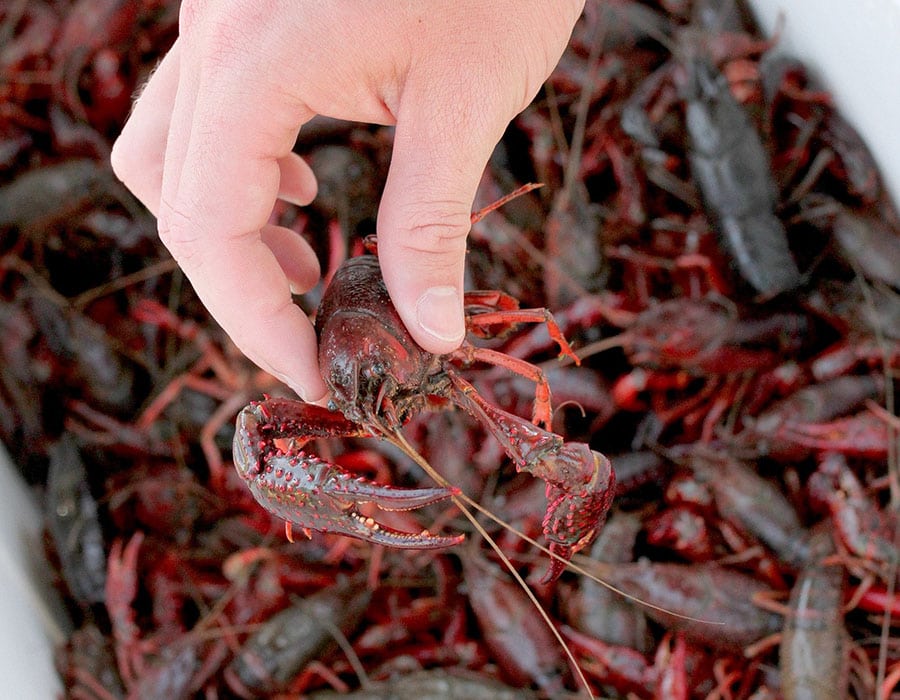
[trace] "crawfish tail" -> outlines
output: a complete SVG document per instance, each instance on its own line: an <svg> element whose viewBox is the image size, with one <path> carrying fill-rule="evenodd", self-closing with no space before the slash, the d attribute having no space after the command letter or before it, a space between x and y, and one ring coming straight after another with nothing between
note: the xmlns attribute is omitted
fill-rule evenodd
<svg viewBox="0 0 900 700"><path fill-rule="evenodd" d="M79 603L90 604L104 602L107 574L107 563L104 551L102 528L98 515L98 506L90 491L86 468L82 460L76 440L71 434L67 433L48 449L50 455L45 508L48 531L54 542L59 556L63 575L70 591Z"/></svg>
<svg viewBox="0 0 900 700"><path fill-rule="evenodd" d="M731 253L741 275L760 293L769 296L794 288L801 282L801 276L788 246L785 228L777 217L769 213L758 213L753 216L742 218L725 216L716 219L719 232L725 246Z"/></svg>
<svg viewBox="0 0 900 700"><path fill-rule="evenodd" d="M642 653L650 650L650 637L644 612L604 586L582 575L578 591L563 601L567 620L578 631L607 644L630 647ZM637 515L617 510L605 525L591 549L591 557L599 561L613 563L626 563L633 561L633 549L642 525Z"/></svg>
<svg viewBox="0 0 900 700"><path fill-rule="evenodd" d="M485 562L465 561L465 576L470 602L486 643L500 666L504 675L514 684L524 687L535 684L554 696L561 690L561 674L564 664L556 640L542 619L534 614L533 606L520 587L500 575Z"/></svg>
<svg viewBox="0 0 900 700"><path fill-rule="evenodd" d="M715 496L717 509L725 519L739 524L771 547L781 560L797 568L808 559L809 551L803 534L804 529L794 507L776 486L739 461L724 455L720 457L698 451L693 455L691 466L701 481L709 484Z"/></svg>
<svg viewBox="0 0 900 700"><path fill-rule="evenodd" d="M387 680L370 682L365 688L349 693L330 690L317 691L309 695L310 700L408 700L423 700L429 698L441 698L445 700L535 700L539 696L526 688L513 688L491 678L458 668L450 669L435 669L417 671L407 675L396 675Z"/></svg>

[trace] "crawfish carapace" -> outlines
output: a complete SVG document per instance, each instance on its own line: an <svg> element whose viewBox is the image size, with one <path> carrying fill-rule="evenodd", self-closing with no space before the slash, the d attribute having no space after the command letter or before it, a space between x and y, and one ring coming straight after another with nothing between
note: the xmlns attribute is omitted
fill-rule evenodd
<svg viewBox="0 0 900 700"><path fill-rule="evenodd" d="M440 358L420 349L405 327L390 299L382 278L377 258L372 255L364 255L348 260L338 268L320 304L316 317L316 329L319 340L319 363L325 382L331 393L333 406L349 420L361 424L379 424L385 417L384 402L389 401L399 420L425 405L428 396L446 394L448 381L441 369Z"/></svg>
<svg viewBox="0 0 900 700"><path fill-rule="evenodd" d="M531 473L547 482L548 508L542 526L555 558L547 578L553 580L563 571L563 561L592 540L604 519L613 495L614 476L608 459L585 444L565 442L562 437L488 403L457 373L460 367L479 361L501 364L538 382L535 423L549 423L549 389L540 370L526 362L464 343L459 351L436 356L421 349L409 335L389 297L375 256L363 256L347 260L336 272L324 296L317 315L320 367L332 397L327 408L292 400L271 398L247 406L238 417L234 446L235 466L255 497L270 512L303 529L343 534L388 546L430 548L454 545L462 538L397 532L361 512L359 505L368 502L384 510L412 510L454 495L450 488L399 489L359 478L301 449L310 438L380 436L391 440L403 421L420 409L455 404L477 418L502 445L519 470ZM478 293L479 313L467 317L470 330L528 321L545 321L565 353L572 354L548 312L542 309L519 309L516 301L498 293ZM497 311L484 310L484 299L497 299Z"/></svg>

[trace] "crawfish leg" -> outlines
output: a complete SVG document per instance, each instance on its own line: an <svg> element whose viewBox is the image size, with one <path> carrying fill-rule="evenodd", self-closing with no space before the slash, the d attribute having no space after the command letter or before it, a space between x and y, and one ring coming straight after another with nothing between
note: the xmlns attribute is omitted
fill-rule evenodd
<svg viewBox="0 0 900 700"><path fill-rule="evenodd" d="M136 612L132 606L138 590L138 562L139 552L144 539L144 533L138 530L125 545L121 539L115 540L110 550L107 564L108 570L106 585L106 605L112 626L112 632L115 643L115 652L120 675L127 685L131 685L141 673L142 660L136 650L139 640L139 631Z"/></svg>
<svg viewBox="0 0 900 700"><path fill-rule="evenodd" d="M548 475L541 467L539 460L540 455L558 452L564 444L562 437L538 426L521 418L496 407L482 397L471 383L459 376L454 372L447 372L458 392L456 402L464 409L480 421L503 447L505 451L515 463L518 470L524 470L545 480Z"/></svg>
<svg viewBox="0 0 900 700"><path fill-rule="evenodd" d="M544 308L524 309L509 309L501 308L497 310L474 313L468 316L468 323L471 329L486 328L500 324L506 325L524 323L538 323L546 325L549 335L560 346L561 354L570 357L576 364L580 364L580 360L565 338L559 326L550 311ZM468 293L465 301L471 300Z"/></svg>
<svg viewBox="0 0 900 700"><path fill-rule="evenodd" d="M544 428L549 428L552 420L551 393L549 383L543 371L538 367L528 362L491 349L465 346L455 353L466 362L480 361L490 364L503 367L534 382L535 386L535 399L532 418L533 423Z"/></svg>
<svg viewBox="0 0 900 700"><path fill-rule="evenodd" d="M549 383L544 372L538 367L530 363L487 348L472 348L475 359L495 365L504 367L534 382L535 386L535 399L532 418L533 423L548 430L552 422L551 392Z"/></svg>

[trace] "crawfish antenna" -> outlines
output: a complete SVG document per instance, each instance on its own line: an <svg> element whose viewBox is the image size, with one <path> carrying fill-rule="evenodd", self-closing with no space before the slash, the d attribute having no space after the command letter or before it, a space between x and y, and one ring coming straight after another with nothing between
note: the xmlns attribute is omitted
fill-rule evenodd
<svg viewBox="0 0 900 700"><path fill-rule="evenodd" d="M478 532L488 543L502 561L504 566L521 587L553 635L561 646L576 672L579 682L585 689L590 699L595 699L587 680L572 651L533 592L497 543L485 529L467 506L471 505L484 514L486 510L471 499L452 487L408 442L398 428L389 435L401 449L441 486L456 491L450 498ZM492 519L515 533L520 534L511 526L492 514L488 514Z"/></svg>

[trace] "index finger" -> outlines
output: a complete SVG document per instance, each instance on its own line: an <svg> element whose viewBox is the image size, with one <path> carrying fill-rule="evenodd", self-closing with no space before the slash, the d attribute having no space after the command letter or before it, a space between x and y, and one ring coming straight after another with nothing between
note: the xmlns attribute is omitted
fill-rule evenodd
<svg viewBox="0 0 900 700"><path fill-rule="evenodd" d="M327 393L317 365L317 341L312 325L300 308L293 303L289 283L274 254L261 240L257 231L244 235L208 240L209 248L181 263L201 299L215 318L243 352L258 365L289 385L304 399L317 400Z"/></svg>
<svg viewBox="0 0 900 700"><path fill-rule="evenodd" d="M279 190L279 159L290 153L299 127L313 115L301 105L273 104L274 98L239 67L207 72L186 49L182 55L181 77L173 109L166 151L159 216L160 236L187 275L204 304L238 346L254 362L285 382L307 400L319 399L327 392L318 369L315 333L308 319L292 301L289 282L273 251L265 244L262 234ZM312 250L307 265L316 265Z"/></svg>

